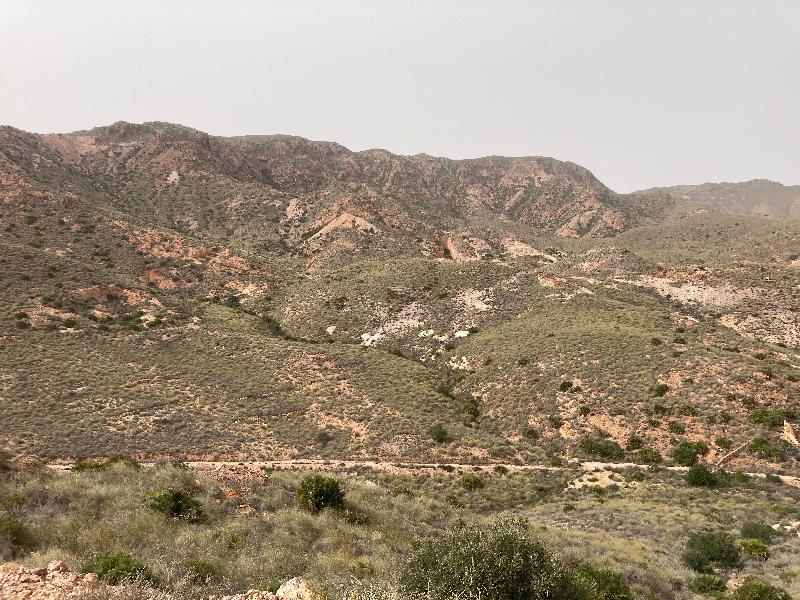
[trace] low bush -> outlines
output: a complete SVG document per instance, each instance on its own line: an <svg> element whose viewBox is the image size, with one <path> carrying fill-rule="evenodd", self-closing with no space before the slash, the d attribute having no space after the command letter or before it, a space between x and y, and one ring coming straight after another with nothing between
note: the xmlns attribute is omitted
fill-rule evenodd
<svg viewBox="0 0 800 600"><path fill-rule="evenodd" d="M72 472L102 471L107 470L117 465L122 464L130 468L136 469L140 469L141 465L136 460L117 457L113 457L103 460L82 460L75 463L72 468Z"/></svg>
<svg viewBox="0 0 800 600"><path fill-rule="evenodd" d="M770 441L763 437L756 437L748 444L747 449L750 453L761 459L768 460L774 462L780 462L784 460L785 456L782 449L772 444Z"/></svg>
<svg viewBox="0 0 800 600"><path fill-rule="evenodd" d="M339 483L336 479L318 474L313 474L304 478L297 491L297 497L300 505L309 510L314 512L322 510L326 508L342 508L344 503L344 493Z"/></svg>
<svg viewBox="0 0 800 600"><path fill-rule="evenodd" d="M435 424L429 431L431 437L435 442L440 443L446 443L449 439L449 435L446 429L440 424Z"/></svg>
<svg viewBox="0 0 800 600"><path fill-rule="evenodd" d="M696 487L716 487L720 485L720 480L716 473L715 473L703 464L695 464L690 468L686 478L688 485Z"/></svg>
<svg viewBox="0 0 800 600"><path fill-rule="evenodd" d="M620 459L625 455L624 451L615 441L587 437L583 437L579 443L579 448L587 454L605 459Z"/></svg>
<svg viewBox="0 0 800 600"><path fill-rule="evenodd" d="M526 522L521 519L500 519L489 525L461 524L451 529L442 537L416 543L400 575L399 581L401 592L408 597L424 597L429 600L450 600L454 598L480 598L485 600L573 600L595 598L589 583L572 573L549 552L541 542L532 538Z"/></svg>
<svg viewBox="0 0 800 600"><path fill-rule="evenodd" d="M656 450L648 448L643 448L637 452L637 457L640 462L650 465L654 465L662 462L663 458L660 452Z"/></svg>
<svg viewBox="0 0 800 600"><path fill-rule="evenodd" d="M472 474L466 474L460 478L459 483L462 487L468 490L473 490L481 488L484 486L484 482L478 475Z"/></svg>
<svg viewBox="0 0 800 600"><path fill-rule="evenodd" d="M755 539L759 540L768 545L772 544L774 538L779 535L777 531L770 526L762 522L752 521L748 521L741 526L740 535L742 538Z"/></svg>
<svg viewBox="0 0 800 600"><path fill-rule="evenodd" d="M149 494L145 501L146 506L150 509L176 519L184 520L190 523L200 523L205 521L207 517L201 502L195 498L193 494L181 489L169 489L161 491L154 491Z"/></svg>
<svg viewBox="0 0 800 600"><path fill-rule="evenodd" d="M215 564L205 560L197 558L189 558L185 564L186 570L191 580L199 584L207 584L213 581L219 580L221 577L220 569Z"/></svg>
<svg viewBox="0 0 800 600"><path fill-rule="evenodd" d="M792 600L791 596L784 591L767 583L760 579L753 577L748 577L742 584L731 596L731 600Z"/></svg>
<svg viewBox="0 0 800 600"><path fill-rule="evenodd" d="M695 444L688 441L681 442L673 451L672 456L673 460L677 463L684 466L691 466L697 463L699 453Z"/></svg>
<svg viewBox="0 0 800 600"><path fill-rule="evenodd" d="M689 567L698 572L705 573L711 572L714 567L729 569L738 567L741 562L741 553L734 539L730 534L723 532L703 532L692 535L688 540L683 559Z"/></svg>
<svg viewBox="0 0 800 600"><path fill-rule="evenodd" d="M0 561L9 559L31 550L36 546L36 540L28 526L13 516L0 514Z"/></svg>
<svg viewBox="0 0 800 600"><path fill-rule="evenodd" d="M685 433L685 426L680 423L676 421L670 421L668 424L670 431L675 434L681 434Z"/></svg>
<svg viewBox="0 0 800 600"><path fill-rule="evenodd" d="M353 509L344 509L343 514L344 520L349 524L359 526L361 526L369 524L369 518L366 514Z"/></svg>
<svg viewBox="0 0 800 600"><path fill-rule="evenodd" d="M650 392L653 397L663 397L670 389L668 385L664 384L656 384L650 388Z"/></svg>
<svg viewBox="0 0 800 600"><path fill-rule="evenodd" d="M783 408L758 408L750 411L748 418L751 423L764 425L768 427L775 427L783 424L784 421L787 417L787 411Z"/></svg>
<svg viewBox="0 0 800 600"><path fill-rule="evenodd" d="M589 565L582 565L577 571L579 575L591 583L594 589L592 598L599 600L636 600L630 588L622 576L608 569L596 569Z"/></svg>
<svg viewBox="0 0 800 600"><path fill-rule="evenodd" d="M746 555L756 559L766 561L770 555L769 547L762 541L758 539L747 538L740 540L739 545L741 551Z"/></svg>
<svg viewBox="0 0 800 600"><path fill-rule="evenodd" d="M689 583L689 589L696 594L708 594L716 592L724 592L726 589L726 583L720 578L714 574L700 573Z"/></svg>
<svg viewBox="0 0 800 600"><path fill-rule="evenodd" d="M81 573L97 573L101 580L111 585L116 585L124 582L137 581L153 581L153 575L151 569L127 553L99 553L94 556L92 560L82 566L80 570Z"/></svg>

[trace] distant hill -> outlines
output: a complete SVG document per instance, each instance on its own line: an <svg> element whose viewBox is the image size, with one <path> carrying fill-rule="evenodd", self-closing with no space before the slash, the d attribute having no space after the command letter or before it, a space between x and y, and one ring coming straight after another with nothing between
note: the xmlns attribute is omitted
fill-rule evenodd
<svg viewBox="0 0 800 600"><path fill-rule="evenodd" d="M800 218L800 185L786 186L780 183L764 179L756 179L751 181L739 182L706 183L697 185L681 185L643 190L642 193L666 193L680 200L684 200L715 211L729 214L763 216L775 219Z"/></svg>
<svg viewBox="0 0 800 600"><path fill-rule="evenodd" d="M338 144L287 136L215 137L177 124L118 124L70 134L36 134L0 127L0 443L19 453L54 458L114 455L245 458L355 457L387 460L545 462L607 454L633 460L641 444L669 459L675 441L705 441L710 461L759 434L772 444L737 456L731 467L797 469L799 450L778 445L783 419L800 419L800 222L693 210L691 203L661 190L624 195L614 193L580 165L544 157L457 159L398 155L380 150L353 152Z"/></svg>

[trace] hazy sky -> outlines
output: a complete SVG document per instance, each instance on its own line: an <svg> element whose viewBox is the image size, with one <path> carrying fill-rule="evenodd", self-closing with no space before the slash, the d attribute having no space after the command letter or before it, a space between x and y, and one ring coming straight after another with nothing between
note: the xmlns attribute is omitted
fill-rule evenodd
<svg viewBox="0 0 800 600"><path fill-rule="evenodd" d="M737 0L436 1L191 1L74 1L0 0L0 122L35 132L70 131L118 121L160 120L181 123L218 135L284 133L339 142L355 150L378 147L405 154L425 153L457 158L490 155L545 155L582 164L618 192L659 185L768 178L800 185L800 0Z"/></svg>

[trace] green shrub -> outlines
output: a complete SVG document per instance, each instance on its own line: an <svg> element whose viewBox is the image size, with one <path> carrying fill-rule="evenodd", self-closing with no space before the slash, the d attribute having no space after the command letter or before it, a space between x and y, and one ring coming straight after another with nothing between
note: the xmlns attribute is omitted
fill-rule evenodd
<svg viewBox="0 0 800 600"><path fill-rule="evenodd" d="M339 483L336 479L318 474L313 474L304 478L297 491L297 497L300 504L308 510L317 512L326 508L342 508L344 501L344 493Z"/></svg>
<svg viewBox="0 0 800 600"><path fill-rule="evenodd" d="M701 573L696 576L689 584L689 589L696 594L709 594L715 592L722 592L726 590L726 583L719 577L713 574Z"/></svg>
<svg viewBox="0 0 800 600"><path fill-rule="evenodd" d="M505 475L509 472L508 468L502 465L495 465L493 469L497 474L501 475Z"/></svg>
<svg viewBox="0 0 800 600"><path fill-rule="evenodd" d="M622 576L608 569L596 569L589 565L583 565L576 570L580 576L592 583L594 589L592 598L599 600L635 600L635 596Z"/></svg>
<svg viewBox="0 0 800 600"><path fill-rule="evenodd" d="M459 483L462 487L468 490L473 490L481 488L484 486L483 480L478 476L474 474L465 474L460 478Z"/></svg>
<svg viewBox="0 0 800 600"><path fill-rule="evenodd" d="M521 519L500 519L489 525L460 524L449 530L440 538L417 542L400 574L399 581L401 592L408 597L423 597L429 600L450 600L454 598L480 598L484 600L571 600L595 598L590 594L591 586L572 574L539 541L532 539L526 522Z"/></svg>
<svg viewBox="0 0 800 600"><path fill-rule="evenodd" d="M664 384L656 384L650 388L650 392L653 397L663 397L670 389L668 385Z"/></svg>
<svg viewBox="0 0 800 600"><path fill-rule="evenodd" d="M713 567L719 567L725 569L737 568L741 562L741 553L734 539L730 534L723 532L704 532L691 535L682 558L689 567L698 572L705 573L711 572Z"/></svg>
<svg viewBox="0 0 800 600"><path fill-rule="evenodd" d="M100 553L95 555L91 561L83 565L80 570L81 573L97 573L101 580L111 585L116 585L123 582L132 581L153 581L153 575L151 569L127 553Z"/></svg>
<svg viewBox="0 0 800 600"><path fill-rule="evenodd" d="M752 521L748 521L741 526L740 535L742 538L757 539L768 545L773 543L774 538L778 536L778 532L770 526L762 522Z"/></svg>
<svg viewBox="0 0 800 600"><path fill-rule="evenodd" d="M748 419L751 423L764 425L768 427L774 427L782 425L787 416L787 411L783 408L761 408L750 411Z"/></svg>
<svg viewBox="0 0 800 600"><path fill-rule="evenodd" d="M219 568L214 564L205 560L197 558L190 558L185 562L185 567L191 580L199 584L207 584L221 578L221 573Z"/></svg>
<svg viewBox="0 0 800 600"><path fill-rule="evenodd" d="M680 423L676 421L670 421L668 424L670 431L675 434L681 434L685 433L685 427Z"/></svg>
<svg viewBox="0 0 800 600"><path fill-rule="evenodd" d="M784 460L785 456L782 449L772 444L770 441L763 437L755 437L747 446L748 452L762 459L774 462L780 462Z"/></svg>
<svg viewBox="0 0 800 600"><path fill-rule="evenodd" d="M648 448L643 448L637 452L637 456L638 460L645 464L652 465L657 464L662 462L663 458L661 454L656 450Z"/></svg>
<svg viewBox="0 0 800 600"><path fill-rule="evenodd" d="M732 444L731 440L724 436L720 436L715 439L715 444L719 447L723 449L729 449Z"/></svg>
<svg viewBox="0 0 800 600"><path fill-rule="evenodd" d="M119 457L113 457L103 460L81 460L75 463L72 468L72 472L99 471L107 470L119 464L123 464L130 468L136 469L140 469L141 465L136 461L132 459L127 459Z"/></svg>
<svg viewBox="0 0 800 600"><path fill-rule="evenodd" d="M755 577L748 577L742 584L731 596L731 600L792 600L791 596L786 592L767 583Z"/></svg>
<svg viewBox="0 0 800 600"><path fill-rule="evenodd" d="M431 437L435 442L440 443L446 443L449 439L449 435L446 429L440 424L436 424L431 428L429 432Z"/></svg>
<svg viewBox="0 0 800 600"><path fill-rule="evenodd" d="M739 541L740 550L745 554L749 556L757 559L766 561L770 555L769 547L762 541L758 539L746 538Z"/></svg>
<svg viewBox="0 0 800 600"><path fill-rule="evenodd" d="M0 514L0 561L13 558L24 552L32 550L36 545L36 541L30 529L23 523L15 517L8 515Z"/></svg>
<svg viewBox="0 0 800 600"><path fill-rule="evenodd" d="M687 482L690 486L699 487L717 487L720 483L718 476L706 466L702 464L695 464L690 469L686 477Z"/></svg>
<svg viewBox="0 0 800 600"><path fill-rule="evenodd" d="M583 437L579 443L579 448L587 454L605 459L621 459L624 455L624 451L615 441L587 437Z"/></svg>
<svg viewBox="0 0 800 600"><path fill-rule="evenodd" d="M365 514L356 510L352 509L344 509L343 514L344 520L351 525L361 526L369 524L369 517Z"/></svg>
<svg viewBox="0 0 800 600"><path fill-rule="evenodd" d="M462 412L473 419L477 419L480 414L480 408L478 402L472 398L468 398L462 406Z"/></svg>
<svg viewBox="0 0 800 600"><path fill-rule="evenodd" d="M637 436L633 435L629 437L626 445L626 449L630 451L642 449L644 446L644 440Z"/></svg>
<svg viewBox="0 0 800 600"><path fill-rule="evenodd" d="M672 457L675 461L677 463L684 466L691 466L697 463L698 457L698 451L696 446L693 442L683 441L672 451Z"/></svg>
<svg viewBox="0 0 800 600"><path fill-rule="evenodd" d="M573 383L574 382L567 380L560 382L559 389L561 392L565 392L569 390L573 387Z"/></svg>
<svg viewBox="0 0 800 600"><path fill-rule="evenodd" d="M150 509L176 519L181 519L191 523L198 523L206 521L206 515L202 503L198 500L190 493L184 490L174 488L161 491L154 491L149 494L145 501L146 506Z"/></svg>

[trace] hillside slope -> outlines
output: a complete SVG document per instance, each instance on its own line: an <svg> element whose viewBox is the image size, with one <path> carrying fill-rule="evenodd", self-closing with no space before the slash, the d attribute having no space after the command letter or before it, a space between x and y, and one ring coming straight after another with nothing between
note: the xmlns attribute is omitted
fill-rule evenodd
<svg viewBox="0 0 800 600"><path fill-rule="evenodd" d="M221 138L166 123L118 124L83 132L41 135L0 128L0 402L0 441L21 453L59 459L118 454L148 458L178 454L191 458L379 457L385 460L555 462L578 456L638 460L641 445L659 452L667 463L681 441L705 442L705 460L714 461L738 446L748 446L730 461L741 468L797 470L798 450L780 438L784 421L800 418L800 282L797 221L698 213L663 193L616 195L580 166L540 157L451 160L425 156L403 157L380 151L352 152L336 144L285 136Z"/></svg>

